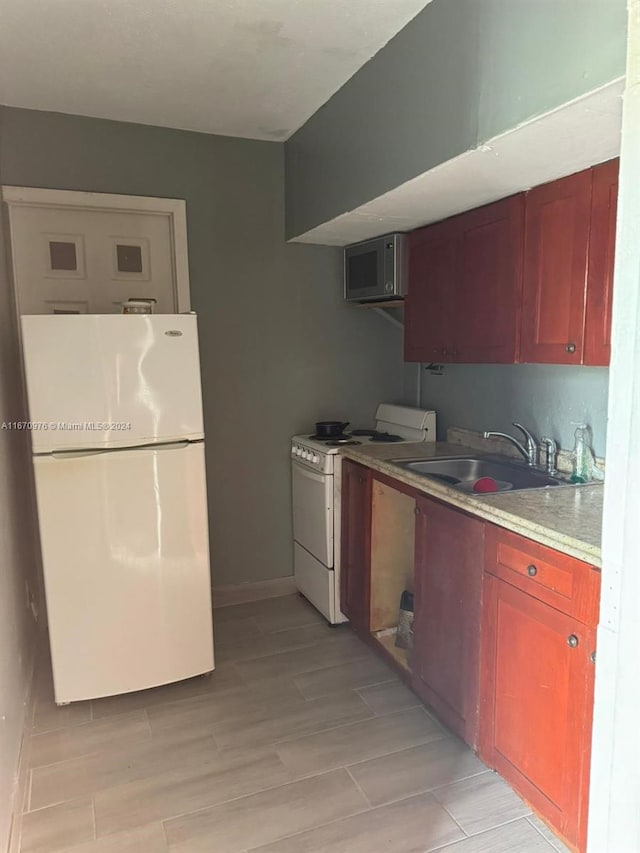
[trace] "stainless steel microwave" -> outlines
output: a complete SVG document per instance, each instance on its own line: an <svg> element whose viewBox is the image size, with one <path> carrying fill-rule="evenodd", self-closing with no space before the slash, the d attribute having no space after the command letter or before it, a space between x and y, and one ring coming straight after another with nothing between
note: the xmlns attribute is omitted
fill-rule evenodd
<svg viewBox="0 0 640 853"><path fill-rule="evenodd" d="M345 247L344 278L345 300L355 302L375 301L404 297L406 290L406 235L402 233L393 233Z"/></svg>

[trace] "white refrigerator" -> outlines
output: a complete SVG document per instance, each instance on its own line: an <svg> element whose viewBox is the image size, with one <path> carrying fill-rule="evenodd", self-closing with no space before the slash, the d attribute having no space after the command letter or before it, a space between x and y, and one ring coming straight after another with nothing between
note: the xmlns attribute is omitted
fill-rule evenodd
<svg viewBox="0 0 640 853"><path fill-rule="evenodd" d="M209 672L214 668L204 440L196 315L107 315L35 315L22 317L22 340L55 695L58 704L140 690Z"/></svg>

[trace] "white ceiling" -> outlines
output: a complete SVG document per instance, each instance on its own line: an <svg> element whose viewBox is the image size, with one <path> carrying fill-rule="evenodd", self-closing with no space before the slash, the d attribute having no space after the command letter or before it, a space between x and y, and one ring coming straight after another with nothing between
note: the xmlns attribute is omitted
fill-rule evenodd
<svg viewBox="0 0 640 853"><path fill-rule="evenodd" d="M0 103L35 109L69 113L258 139L283 140L304 123L338 89L424 7L430 0L0 0Z"/></svg>
<svg viewBox="0 0 640 853"><path fill-rule="evenodd" d="M343 246L393 231L408 231L578 171L619 155L624 80L619 79L555 110L536 117L512 130L435 167L398 187L295 238L295 242Z"/></svg>

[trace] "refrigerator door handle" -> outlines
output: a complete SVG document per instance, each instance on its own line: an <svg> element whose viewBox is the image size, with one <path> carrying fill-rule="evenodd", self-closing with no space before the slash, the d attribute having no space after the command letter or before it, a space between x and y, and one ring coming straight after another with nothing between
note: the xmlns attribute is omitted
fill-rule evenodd
<svg viewBox="0 0 640 853"><path fill-rule="evenodd" d="M109 453L130 451L135 450L147 450L152 449L157 451L162 450L186 449L190 444L203 443L200 441L196 442L192 442L188 440L181 440L172 442L137 445L125 448L97 448L89 450L74 450L56 451L49 454L35 454L38 456L49 456L52 458L60 460L82 458Z"/></svg>

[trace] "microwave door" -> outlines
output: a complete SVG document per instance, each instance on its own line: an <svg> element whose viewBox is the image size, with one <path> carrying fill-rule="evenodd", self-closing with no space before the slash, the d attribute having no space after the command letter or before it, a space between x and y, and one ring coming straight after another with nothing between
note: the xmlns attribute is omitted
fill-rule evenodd
<svg viewBox="0 0 640 853"><path fill-rule="evenodd" d="M345 297L349 300L362 300L379 298L385 295L380 286L384 279L384 242L380 241L373 245L369 244L365 246L349 248L346 255L346 268Z"/></svg>

